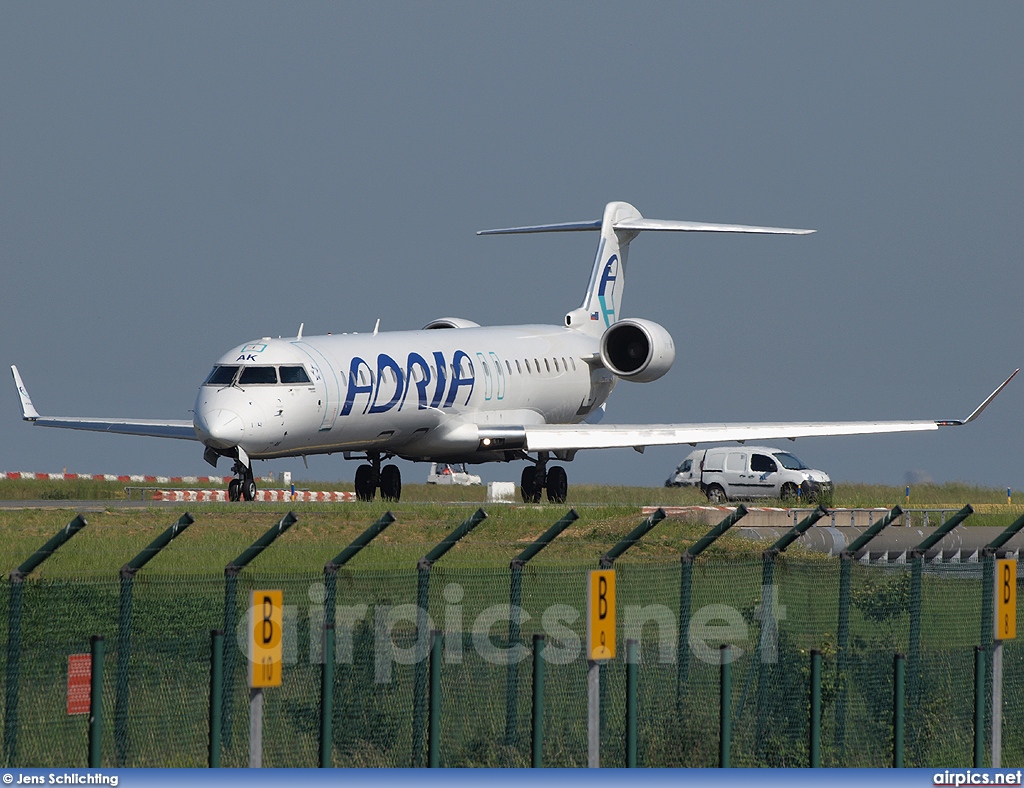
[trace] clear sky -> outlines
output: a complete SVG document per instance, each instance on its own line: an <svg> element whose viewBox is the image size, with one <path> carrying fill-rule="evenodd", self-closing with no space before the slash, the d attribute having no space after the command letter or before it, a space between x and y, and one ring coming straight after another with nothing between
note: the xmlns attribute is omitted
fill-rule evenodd
<svg viewBox="0 0 1024 788"><path fill-rule="evenodd" d="M479 228L600 218L605 202L626 199L648 217L815 228L808 237L644 234L632 244L623 313L658 320L674 335L678 355L672 372L652 384L620 383L609 404L608 422L963 418L1023 360L1021 299L1024 198L1024 4L743 2L417 3L30 3L0 4L0 337L4 367L16 364L43 415L189 419L198 386L220 353L259 336L361 331L416 328L439 316L460 316L485 324L559 322L582 299L597 239L593 233L477 238ZM837 480L904 484L909 474L1022 489L1024 381L1014 381L976 424L939 433L802 440L784 445ZM24 425L10 375L0 428L0 470L183 474L211 473L198 443L48 430ZM659 485L690 448L582 452L566 470L574 481ZM257 463L257 472L290 470L307 479L352 479L356 465L335 456ZM519 479L518 465L486 467L484 479ZM426 467L401 463L407 483L425 478Z"/></svg>

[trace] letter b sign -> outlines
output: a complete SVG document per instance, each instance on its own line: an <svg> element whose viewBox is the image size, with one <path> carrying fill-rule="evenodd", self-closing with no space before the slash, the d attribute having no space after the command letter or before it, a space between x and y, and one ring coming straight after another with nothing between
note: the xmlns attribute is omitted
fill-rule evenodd
<svg viewBox="0 0 1024 788"><path fill-rule="evenodd" d="M280 686L282 682L282 663L283 641L282 635L283 615L283 593L280 589L268 591L255 591L251 592L248 618L249 646L249 685L254 688L263 687Z"/></svg>
<svg viewBox="0 0 1024 788"><path fill-rule="evenodd" d="M615 570L593 570L589 574L587 609L587 655L589 660L606 660L615 658L616 643Z"/></svg>

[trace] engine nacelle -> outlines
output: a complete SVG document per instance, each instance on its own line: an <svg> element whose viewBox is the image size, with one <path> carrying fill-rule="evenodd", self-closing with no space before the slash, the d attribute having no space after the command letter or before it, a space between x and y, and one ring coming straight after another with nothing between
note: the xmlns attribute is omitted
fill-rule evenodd
<svg viewBox="0 0 1024 788"><path fill-rule="evenodd" d="M674 342L665 328L658 324L644 319L623 319L610 326L603 334L600 343L600 354L603 365L616 376L634 382L650 382L658 379L668 372L674 361L675 355Z"/></svg>

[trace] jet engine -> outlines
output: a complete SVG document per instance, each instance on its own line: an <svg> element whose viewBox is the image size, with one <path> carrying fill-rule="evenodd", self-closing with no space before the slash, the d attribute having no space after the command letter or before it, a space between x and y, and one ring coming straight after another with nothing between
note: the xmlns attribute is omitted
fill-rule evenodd
<svg viewBox="0 0 1024 788"><path fill-rule="evenodd" d="M603 365L616 376L634 382L650 382L658 379L668 372L674 361L675 355L674 342L665 328L658 324L644 319L623 319L610 326L603 334L600 343L600 354Z"/></svg>

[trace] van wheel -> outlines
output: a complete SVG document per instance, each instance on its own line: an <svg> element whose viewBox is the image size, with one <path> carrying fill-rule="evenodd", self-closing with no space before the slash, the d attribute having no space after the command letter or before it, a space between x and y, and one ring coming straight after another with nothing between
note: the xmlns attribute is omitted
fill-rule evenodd
<svg viewBox="0 0 1024 788"><path fill-rule="evenodd" d="M726 503L728 499L722 487L716 484L708 486L705 493L710 504L721 504Z"/></svg>
<svg viewBox="0 0 1024 788"><path fill-rule="evenodd" d="M798 496L798 489L794 483L787 483L782 486L780 496L781 500L789 502L796 500Z"/></svg>

